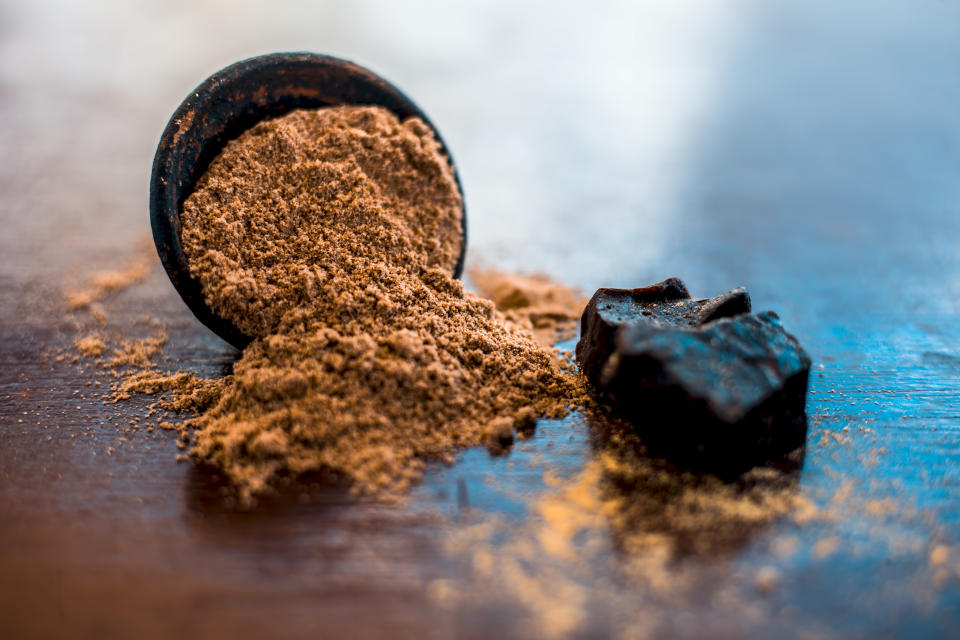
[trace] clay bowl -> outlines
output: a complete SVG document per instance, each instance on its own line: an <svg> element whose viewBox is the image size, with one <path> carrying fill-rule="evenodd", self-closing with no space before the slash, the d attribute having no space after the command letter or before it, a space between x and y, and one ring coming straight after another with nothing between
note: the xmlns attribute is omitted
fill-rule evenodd
<svg viewBox="0 0 960 640"><path fill-rule="evenodd" d="M460 182L452 157L437 130L423 112L397 88L371 71L350 62L329 56L309 53L276 53L252 58L235 63L213 74L188 95L170 119L161 137L154 159L150 189L150 219L155 245L166 272L178 293L199 320L222 338L240 349L252 341L230 321L220 317L206 305L199 282L190 275L181 241L180 213L184 202L212 160L224 147L226 143L262 120L277 117L296 109L341 105L377 105L389 110L402 120L414 116L419 117L431 127L453 167L458 186ZM466 219L464 210L463 242L454 277L461 276L466 246Z"/></svg>

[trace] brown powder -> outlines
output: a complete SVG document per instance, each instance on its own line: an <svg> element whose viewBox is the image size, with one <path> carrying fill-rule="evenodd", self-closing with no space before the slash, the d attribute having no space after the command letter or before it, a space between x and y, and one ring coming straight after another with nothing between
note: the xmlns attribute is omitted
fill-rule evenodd
<svg viewBox="0 0 960 640"><path fill-rule="evenodd" d="M145 251L120 269L98 272L91 275L88 279L87 285L82 288L67 291L65 294L68 310L74 311L89 308L97 322L102 324L106 318L103 308L96 303L110 294L120 291L144 279L149 272L152 259ZM141 245L148 244L148 241L140 241Z"/></svg>
<svg viewBox="0 0 960 640"><path fill-rule="evenodd" d="M183 207L183 241L193 275L201 281L208 305L251 337L262 337L272 332L287 312L324 307L314 314L335 327L356 320L368 327L380 317L403 312L395 307L397 280L418 275L431 268L451 274L461 250L461 198L451 169L429 127L415 117L402 123L384 109L369 107L341 107L292 113L280 119L260 123L229 144L204 175Z"/></svg>
<svg viewBox="0 0 960 640"><path fill-rule="evenodd" d="M209 305L256 339L243 352L215 405L188 422L195 429L192 453L199 460L221 469L246 498L267 489L274 476L320 470L338 472L365 493L397 493L419 478L428 460L451 461L459 447L508 442L513 428L527 427L533 417L562 415L583 396L581 381L561 366L554 353L538 344L528 331L505 319L491 303L470 293L450 275L461 249L461 201L450 167L430 129L416 118L401 122L381 108L339 107L297 112L258 125L226 146L183 206L183 239L193 275L200 280Z"/></svg>
<svg viewBox="0 0 960 640"><path fill-rule="evenodd" d="M203 379L190 372L181 372L166 374L147 369L134 372L126 376L115 388L113 394L114 401L129 399L134 394L148 394L153 395L172 391L170 398L159 400L159 406L164 409L180 412L197 411L205 409L216 402L230 381L230 377L215 379Z"/></svg>
<svg viewBox="0 0 960 640"><path fill-rule="evenodd" d="M739 486L722 483L713 478L681 473L643 455L630 440L602 436L592 440L595 453L574 476L556 477L548 467L542 471L547 490L530 500L530 517L519 521L486 517L456 529L444 540L450 552L473 568L472 580L442 584L442 591L431 586L427 593L449 607L478 601L504 601L519 608L521 635L544 638L577 636L591 621L591 611L603 611L612 637L648 637L676 612L669 603L693 603L713 577L712 566L720 570L730 615L739 616L757 589L770 591L777 587L776 569L762 568L748 585L737 585L718 560L755 539L765 526L790 515L801 501L795 482L773 470L757 470Z"/></svg>
<svg viewBox="0 0 960 640"><path fill-rule="evenodd" d="M532 332L541 344L551 347L560 341L576 336L579 319L588 300L579 291L555 282L545 275L516 275L485 269L470 271L470 277L480 295L490 299L508 320Z"/></svg>
<svg viewBox="0 0 960 640"><path fill-rule="evenodd" d="M596 484L604 501L606 515L618 548L628 553L637 553L652 546L660 546L669 557L686 556L721 557L737 551L773 522L789 514L809 520L808 510L813 506L799 493L796 474L769 467L757 467L728 483L714 476L680 471L662 459L647 457L641 441L631 425L610 420L592 433L597 449L596 456L589 464L598 466L599 472Z"/></svg>
<svg viewBox="0 0 960 640"><path fill-rule="evenodd" d="M153 366L152 359L160 353L168 338L165 330L159 329L154 335L143 338L129 338L121 340L118 347L114 349L110 357L104 365L109 368L118 367L127 367L148 368Z"/></svg>
<svg viewBox="0 0 960 640"><path fill-rule="evenodd" d="M102 335L98 333L93 333L77 338L74 344L77 351L82 357L97 357L103 354L107 347L106 343Z"/></svg>

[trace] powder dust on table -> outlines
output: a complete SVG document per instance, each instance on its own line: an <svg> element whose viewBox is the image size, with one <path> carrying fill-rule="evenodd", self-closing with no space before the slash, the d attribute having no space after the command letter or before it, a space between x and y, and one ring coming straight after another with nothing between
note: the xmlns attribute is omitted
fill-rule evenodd
<svg viewBox="0 0 960 640"><path fill-rule="evenodd" d="M122 290L145 279L149 271L152 260L144 250L142 254L120 269L100 271L91 275L85 287L73 288L65 292L66 303L68 311L90 310L97 321L102 324L105 319L103 309L97 303L109 295ZM137 244L143 246L147 245L147 240L143 240Z"/></svg>
<svg viewBox="0 0 960 640"><path fill-rule="evenodd" d="M194 459L222 470L246 499L267 489L276 476L323 470L342 475L363 493L396 494L418 479L429 460L451 462L456 451L466 446L508 444L515 429L529 429L539 417L560 417L583 398L582 382L524 328L508 320L489 302L469 292L451 275L461 251L461 198L451 167L429 127L415 117L404 121L377 107L336 107L291 114L261 123L228 144L208 169L183 207L183 242L192 273L201 283L208 305L255 339L245 350L211 406L191 420ZM191 390L192 382L185 379L164 388Z"/></svg>
<svg viewBox="0 0 960 640"><path fill-rule="evenodd" d="M540 343L549 347L559 342L576 336L580 317L588 300L578 291L558 283L543 274L527 275L510 274L488 269L473 269L469 275L479 294L491 300L509 321L531 331Z"/></svg>
<svg viewBox="0 0 960 640"><path fill-rule="evenodd" d="M82 357L97 357L103 354L107 347L107 345L102 335L98 333L91 333L77 338L74 344L77 351Z"/></svg>

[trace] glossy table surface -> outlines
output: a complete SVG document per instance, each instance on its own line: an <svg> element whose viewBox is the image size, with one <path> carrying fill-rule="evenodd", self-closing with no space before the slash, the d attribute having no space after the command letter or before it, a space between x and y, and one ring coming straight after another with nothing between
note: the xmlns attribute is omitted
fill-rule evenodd
<svg viewBox="0 0 960 640"><path fill-rule="evenodd" d="M445 7L369 2L257 5L215 3L0 3L0 634L4 637L704 637L951 637L960 627L960 109L960 10L949 2L816 2L637 2L631 7L497 3ZM246 55L301 48L354 59L391 79L419 103L443 132L460 169L471 217L469 266L544 273L589 293L599 286L637 286L678 275L701 297L744 284L758 309L774 309L812 355L807 446L802 468L794 475L796 505L761 526L742 526L716 546L710 525L692 534L695 551L670 557L618 545L612 522L577 491L592 487L589 469L603 447L586 415L546 423L505 457L465 450L452 467L434 466L404 505L364 503L319 482L284 491L247 512L234 510L215 475L179 460L175 433L144 428L149 397L104 405L111 373L72 358L74 340L93 325L89 314L67 312L62 292L83 285L91 274L148 258L147 278L103 301L111 340L168 331L159 366L219 376L238 354L197 322L178 298L147 245L146 191L152 154L166 119L183 97L209 73Z"/></svg>

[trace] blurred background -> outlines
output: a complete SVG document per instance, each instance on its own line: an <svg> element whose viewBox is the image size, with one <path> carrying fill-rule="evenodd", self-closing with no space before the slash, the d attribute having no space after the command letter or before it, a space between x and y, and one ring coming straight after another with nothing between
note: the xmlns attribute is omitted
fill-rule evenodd
<svg viewBox="0 0 960 640"><path fill-rule="evenodd" d="M749 629L778 629L778 615L808 623L787 634L944 637L960 626L960 404L960 3L949 0L860 0L848 1L691 0L618 2L237 1L0 1L0 387L3 391L0 500L0 575L14 629L31 629L25 616L44 611L49 592L78 596L89 568L109 574L73 618L90 637L151 629L217 637L225 628L182 622L133 597L124 585L169 584L158 602L190 608L171 595L197 567L251 585L249 598L279 597L263 576L292 576L329 597L341 587L314 583L342 556L353 559L336 571L400 583L425 571L410 555L352 555L318 534L334 516L310 512L236 529L197 527L209 515L181 495L188 467L172 464L173 441L127 467L89 461L89 451L62 446L36 453L21 392L28 378L63 375L39 372L38 353L73 341L60 306L61 290L129 257L148 232L147 189L153 153L167 120L181 100L210 73L240 59L267 52L307 50L348 58L388 78L418 103L442 132L458 166L466 195L470 241L467 266L542 273L591 293L597 286L640 286L672 276L684 278L694 296L709 296L745 284L758 308L774 308L814 356L807 459L799 485L812 502L827 503L844 482L922 514L895 527L907 537L879 545L876 530L853 517L809 535L777 526L718 569L721 586L773 561L774 542L799 535L801 553L782 567L780 593L722 627L733 637ZM120 301L130 318L148 311L169 325L176 365L214 372L235 354L193 320L156 266L145 287ZM481 452L429 477L414 500L427 504L462 479L481 510L523 512L531 497L508 498L494 480L508 468ZM337 603L356 613L369 601L403 633L438 633L419 618L423 586L417 576L400 597L358 591ZM668 635L696 636L724 607L719 586L692 609L680 603ZM85 520L87 564L62 560L62 526L88 518L91 504L119 519ZM552 443L549 427L527 452L576 469L590 447L579 431L568 459L541 444ZM301 631L332 613L300 599L284 611ZM62 426L99 420L98 404L77 418L67 392L51 400ZM585 637L614 631L604 613L574 627ZM837 450L824 444L867 424L873 435ZM105 622L111 602L123 602L130 619L116 627ZM838 555L818 556L817 536L844 541ZM45 484L79 469L86 480L48 491ZM224 584L201 588L213 610L224 604ZM618 611L622 617L643 600L651 613L664 607L633 593ZM511 623L508 613L484 611L486 624ZM473 620L438 629L472 636ZM332 555L306 562L287 548L310 555L320 546ZM209 556L224 538L235 555ZM284 550L252 542L264 535L283 543ZM623 637L643 636L643 625L625 625ZM164 568L169 557L182 559L175 572ZM150 537L159 522L167 538Z"/></svg>
<svg viewBox="0 0 960 640"><path fill-rule="evenodd" d="M675 273L711 289L727 285L709 281L710 264L721 259L733 280L761 287L790 271L801 277L832 267L846 286L867 286L878 260L901 259L903 233L928 244L933 254L922 259L955 265L953 247L939 247L928 225L909 224L919 207L938 224L955 224L958 188L959 8L953 2L769 2L726 0L578 4L559 2L200 2L3 2L0 18L3 216L25 227L6 238L66 268L63 249L111 250L118 234L130 238L144 229L146 180L158 135L178 102L207 75L235 60L270 51L311 50L349 58L386 76L421 104L448 139L463 177L470 215L471 257L475 262L543 271L590 289L600 282L628 284ZM761 244L779 218L788 217L797 239L790 254L747 256L729 245ZM684 236L692 231L710 238L711 247L690 247ZM93 230L80 211L95 211L100 224ZM44 241L55 225L60 247ZM860 253L855 273L849 273L851 251ZM895 228L866 221L896 218ZM704 250L713 254L700 263L689 262Z"/></svg>

